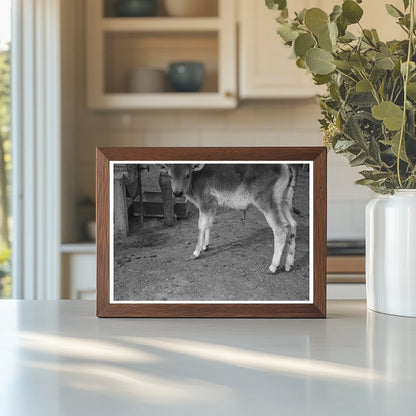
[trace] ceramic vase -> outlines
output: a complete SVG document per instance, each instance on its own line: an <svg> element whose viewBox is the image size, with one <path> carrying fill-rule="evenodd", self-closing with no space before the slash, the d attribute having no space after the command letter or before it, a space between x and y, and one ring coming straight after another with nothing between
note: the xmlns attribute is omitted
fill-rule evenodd
<svg viewBox="0 0 416 416"><path fill-rule="evenodd" d="M367 301L368 308L375 311L390 314L412 317L416 317L416 190L397 190L394 195L380 196L370 201L366 208L366 279Z"/></svg>

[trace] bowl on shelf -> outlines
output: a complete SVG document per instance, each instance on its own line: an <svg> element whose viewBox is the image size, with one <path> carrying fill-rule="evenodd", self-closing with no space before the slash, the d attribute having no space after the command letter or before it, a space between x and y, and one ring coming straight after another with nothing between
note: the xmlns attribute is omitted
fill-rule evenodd
<svg viewBox="0 0 416 416"><path fill-rule="evenodd" d="M166 11L169 16L176 17L197 17L202 16L209 17L218 15L218 0L164 0Z"/></svg>
<svg viewBox="0 0 416 416"><path fill-rule="evenodd" d="M205 78L205 68L203 63L200 62L184 61L182 62L174 62L169 64L169 79L173 89L177 92L198 92L201 88L204 82Z"/></svg>
<svg viewBox="0 0 416 416"><path fill-rule="evenodd" d="M119 0L115 2L114 7L115 15L119 17L146 17L155 16L157 12L157 0Z"/></svg>
<svg viewBox="0 0 416 416"><path fill-rule="evenodd" d="M167 75L165 71L160 69L148 68L137 68L130 71L128 77L128 91L131 93L164 93L167 89Z"/></svg>

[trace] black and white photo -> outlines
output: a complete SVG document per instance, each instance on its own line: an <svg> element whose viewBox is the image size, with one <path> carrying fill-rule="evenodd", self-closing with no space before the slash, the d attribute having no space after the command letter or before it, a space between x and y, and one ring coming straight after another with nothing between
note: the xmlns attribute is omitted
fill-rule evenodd
<svg viewBox="0 0 416 416"><path fill-rule="evenodd" d="M246 303L313 303L313 298L313 179L313 163L309 161L236 162L232 161L130 161L110 161L110 303L184 302L189 303L209 302Z"/></svg>

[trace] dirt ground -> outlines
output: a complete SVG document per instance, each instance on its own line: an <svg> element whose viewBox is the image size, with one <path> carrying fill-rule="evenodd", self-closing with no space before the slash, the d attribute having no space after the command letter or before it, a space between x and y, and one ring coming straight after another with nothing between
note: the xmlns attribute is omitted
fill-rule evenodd
<svg viewBox="0 0 416 416"><path fill-rule="evenodd" d="M295 193L295 207L302 212L299 216L295 216L298 222L295 260L295 266L289 273L280 267L275 275L267 274L273 252L273 234L261 212L253 207L247 210L245 220L243 211L227 209L219 209L212 231L210 249L195 260L192 255L194 250L198 232L198 210L191 205L189 218L179 221L174 227L164 227L162 221L153 219L145 220L144 227L140 227L136 218L130 218L130 233L128 237L115 241L114 250L114 301L246 301L309 300L309 197L308 173L300 171Z"/></svg>

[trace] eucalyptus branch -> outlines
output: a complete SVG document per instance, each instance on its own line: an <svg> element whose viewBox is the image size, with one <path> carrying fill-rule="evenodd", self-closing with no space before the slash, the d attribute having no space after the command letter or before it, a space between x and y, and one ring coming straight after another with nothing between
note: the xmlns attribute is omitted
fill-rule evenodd
<svg viewBox="0 0 416 416"><path fill-rule="evenodd" d="M404 138L407 118L406 114L407 106L407 86L409 78L409 74L410 64L412 55L414 32L414 0L410 0L409 4L410 8L410 25L408 43L408 50L405 70L403 91L404 91L403 109L402 126L401 124L400 136L397 155L397 173L399 185L402 189L403 186L400 169L400 159Z"/></svg>
<svg viewBox="0 0 416 416"><path fill-rule="evenodd" d="M342 75L351 80L355 83L359 82L354 78L338 69L339 68L335 68L335 71Z"/></svg>
<svg viewBox="0 0 416 416"><path fill-rule="evenodd" d="M360 71L360 75L369 83L371 90L373 96L377 103L378 104L380 104L380 100L381 101L377 91L374 85L371 81L367 75L364 68L362 66L362 71Z"/></svg>

